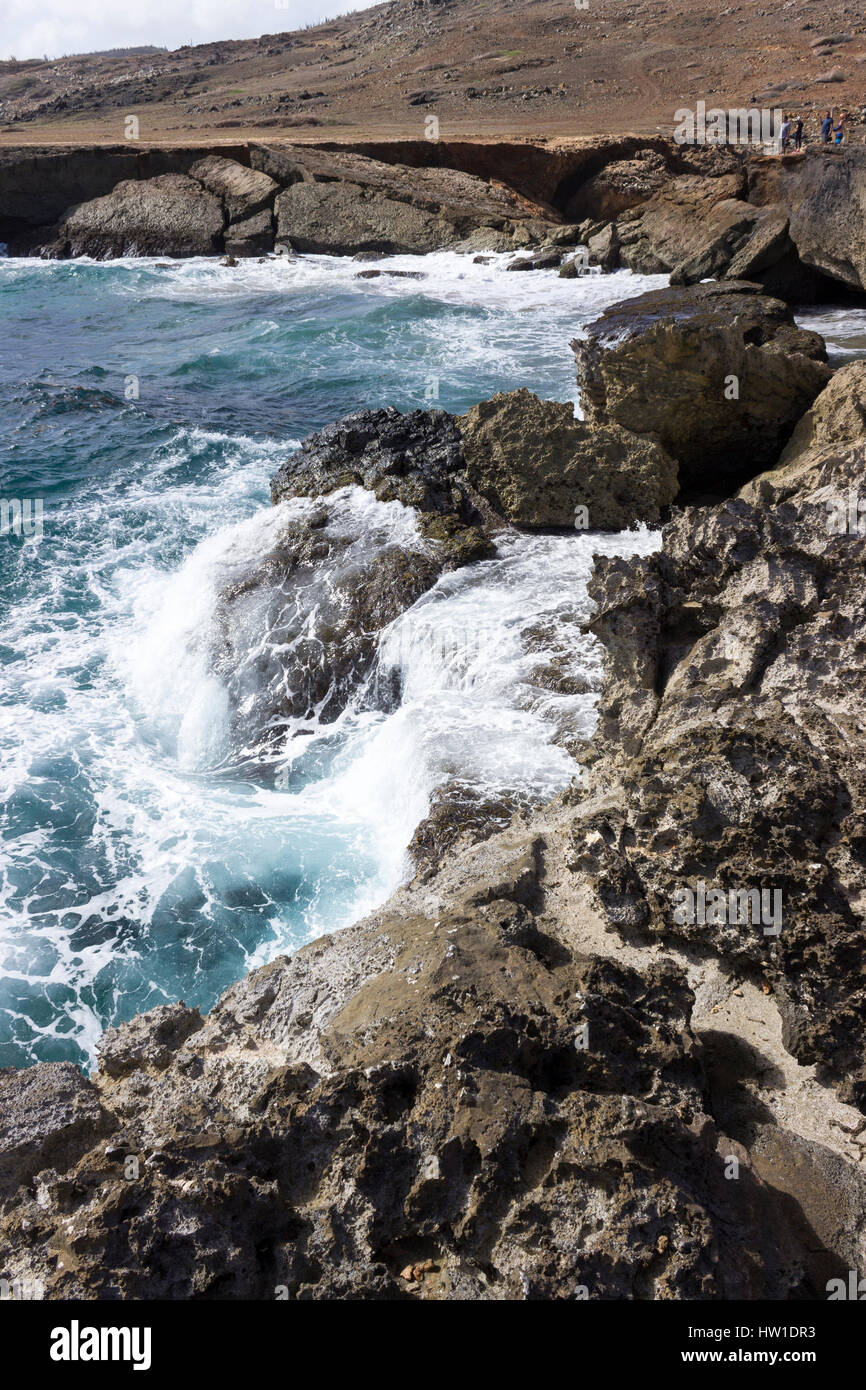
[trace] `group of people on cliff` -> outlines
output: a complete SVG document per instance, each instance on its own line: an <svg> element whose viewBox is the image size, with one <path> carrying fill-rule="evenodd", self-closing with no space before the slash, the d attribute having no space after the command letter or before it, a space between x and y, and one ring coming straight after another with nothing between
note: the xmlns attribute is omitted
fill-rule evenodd
<svg viewBox="0 0 866 1390"><path fill-rule="evenodd" d="M792 149L796 152L802 149L804 137L804 119L799 115L793 119L786 115L779 130L780 148L782 154L789 153ZM845 136L845 128L846 112L840 111L835 125L832 110L827 110L821 122L820 131L820 139L822 144L832 143L836 146L842 145Z"/></svg>

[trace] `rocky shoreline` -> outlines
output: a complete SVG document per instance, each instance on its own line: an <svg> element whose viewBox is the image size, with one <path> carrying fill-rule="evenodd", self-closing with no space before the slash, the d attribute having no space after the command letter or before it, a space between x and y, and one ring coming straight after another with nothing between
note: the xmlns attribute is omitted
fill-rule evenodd
<svg viewBox="0 0 866 1390"><path fill-rule="evenodd" d="M321 499L261 563L291 583L343 543L333 527L335 499L348 484L416 509L418 547L381 555L334 605L319 687L291 688L295 714L354 688L372 671L376 634L449 568L484 562L501 531L663 525L661 550L643 559L597 559L590 590L606 667L596 736L578 750L584 777L542 808L479 804L459 786L445 787L411 844L417 874L371 917L259 969L231 987L206 1017L181 1003L160 1007L104 1034L92 1077L65 1062L0 1073L0 1273L50 1299L826 1299L827 1281L866 1266L866 1067L864 1061L866 626L862 608L863 530L857 498L866 446L866 364L830 369L821 337L798 329L788 303L798 282L864 289L862 244L833 202L862 175L858 150L834 156L674 174L639 156L636 169L598 168L583 205L610 214L601 227L566 222L563 208L490 187L480 223L475 175L435 170L399 199L394 168L334 179L315 152L297 179L296 153L229 167L222 156L118 186L61 219L53 254L130 251L130 227L169 228L175 254L191 254L186 229L249 255L264 225L294 251L340 247L346 253L426 247L433 228L474 247L493 232L523 246L586 239L594 260L673 271L674 286L614 306L574 346L586 420L523 390L499 395L456 418L443 411L359 411L309 438L273 477L272 500ZM227 670L237 591L224 594ZM815 207L827 209L827 235L814 238Z"/></svg>
<svg viewBox="0 0 866 1390"><path fill-rule="evenodd" d="M523 391L492 399L457 420L441 412L361 412L309 439L275 476L272 496L330 496L349 482L417 508L430 551L376 586L351 621L370 636L447 566L480 562L501 526L559 526L588 504L590 526L668 515L661 551L641 561L597 560L592 589L606 672L597 735L583 751L585 780L537 811L471 806L446 796L414 838L418 875L369 919L261 968L231 987L206 1018L181 1003L156 1009L104 1034L92 1078L61 1062L0 1074L0 1236L4 1276L53 1298L809 1299L823 1297L827 1280L861 1267L866 1213L864 1019L863 652L862 535L828 528L828 503L858 487L866 438L866 368L857 362L831 375L820 338L796 330L789 310L752 283L676 288L616 306L576 348L588 414L584 425ZM781 919L676 914L678 892L781 894ZM287 569L315 560L317 517L275 560ZM693 355L696 324L702 351L673 396L664 373ZM670 510L685 484L718 500ZM743 394L724 401L731 363L742 364ZM370 648L354 652L349 684L370 664ZM752 449L752 478L740 487L743 458Z"/></svg>
<svg viewBox="0 0 866 1390"><path fill-rule="evenodd" d="M589 265L671 275L673 284L694 284L704 279L749 280L791 304L866 293L866 243L860 211L866 192L866 148L808 146L802 154L779 157L752 153L748 148L679 145L660 136L584 142L577 147L393 141L359 146L254 144L191 148L78 147L40 150L25 146L0 149L0 238L12 254L51 256L225 255L230 258L315 253L369 257L447 249L476 253L531 250L537 255L514 262L578 274L573 253L581 245Z"/></svg>

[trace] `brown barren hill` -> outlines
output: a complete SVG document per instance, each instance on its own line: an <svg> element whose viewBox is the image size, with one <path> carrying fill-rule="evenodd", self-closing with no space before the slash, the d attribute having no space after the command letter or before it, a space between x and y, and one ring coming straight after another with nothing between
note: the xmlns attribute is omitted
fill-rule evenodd
<svg viewBox="0 0 866 1390"><path fill-rule="evenodd" d="M117 143L127 135L126 119L136 116L140 140L155 144L196 144L250 139L335 140L562 138L623 133L671 134L677 108L761 106L812 115L806 126L814 134L817 114L828 106L850 113L849 138L860 139L866 68L866 18L858 5L840 4L818 7L804 0L768 7L765 0L752 0L722 8L708 0L663 4L641 0L407 0L395 0L300 31L127 56L87 55L54 61L0 62L0 144Z"/></svg>

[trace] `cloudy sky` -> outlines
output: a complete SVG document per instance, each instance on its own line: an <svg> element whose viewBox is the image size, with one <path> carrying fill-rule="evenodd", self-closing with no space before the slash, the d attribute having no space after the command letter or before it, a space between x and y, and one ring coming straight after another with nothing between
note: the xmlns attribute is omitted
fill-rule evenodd
<svg viewBox="0 0 866 1390"><path fill-rule="evenodd" d="M146 44L163 45L171 48L220 39L245 38L291 30L354 8L365 8L376 0L124 0L120 3L103 0L0 0L0 58L16 57L22 59Z"/></svg>

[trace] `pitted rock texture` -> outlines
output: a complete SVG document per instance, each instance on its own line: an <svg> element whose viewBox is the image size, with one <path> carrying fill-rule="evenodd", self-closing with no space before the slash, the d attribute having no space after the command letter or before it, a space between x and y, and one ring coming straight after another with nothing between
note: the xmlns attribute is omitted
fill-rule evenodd
<svg viewBox="0 0 866 1390"><path fill-rule="evenodd" d="M582 526L597 530L620 530L641 522L653 525L678 493L676 464L657 443L613 425L592 427L574 418L572 405L542 400L525 389L497 395L476 405L458 420L470 485L510 522L531 528L575 526L578 506L587 509Z"/></svg>
<svg viewBox="0 0 866 1390"><path fill-rule="evenodd" d="M653 291L610 307L572 346L576 354L582 406L589 425L614 425L656 439L679 464L680 488L718 495L730 491L733 480L751 476L774 464L795 425L831 377L821 336L798 329L789 308L749 283L729 282Z"/></svg>
<svg viewBox="0 0 866 1390"><path fill-rule="evenodd" d="M591 590L598 606L592 626L606 647L608 670L594 752L598 759L575 828L575 866L590 876L601 909L614 928L625 933L654 933L718 953L769 984L780 1001L788 1049L804 1063L816 1063L856 1105L866 1104L864 1057L866 849L863 704L866 699L866 627L862 610L863 534L837 530L833 499L845 500L863 477L865 436L855 433L864 408L864 367L857 363L840 371L800 427L781 469L749 484L743 496L720 506L681 513L665 528L662 552L637 562L599 561ZM783 923L777 934L753 922L732 922L730 913L702 923L675 920L676 891L699 882L725 893L756 888L782 894Z"/></svg>
<svg viewBox="0 0 866 1390"><path fill-rule="evenodd" d="M48 1164L55 1164L64 1170L75 1163L100 1137L111 1129L112 1121L100 1104L98 1095L76 1066L70 1063L49 1063L21 1071L11 1068L0 1069L0 1200L12 1194Z"/></svg>
<svg viewBox="0 0 866 1390"><path fill-rule="evenodd" d="M725 1180L726 1142L703 1109L704 1069L688 1023L692 996L678 967L660 961L642 973L609 959L586 959L538 930L544 848L535 835L507 833L472 852L473 871L445 909L428 911L410 894L374 919L272 963L231 988L203 1024L189 1032L189 1010L157 1010L111 1032L104 1066L81 1089L108 1118L106 1134L84 1152L66 1154L58 1169L29 1172L0 1215L5 1264L13 1277L40 1281L48 1298L424 1298L445 1299L798 1297L813 1287L800 1253L813 1237L785 1200L746 1165L736 1183ZM11 1079L22 1126L32 1123L33 1085L52 1069L38 1066ZM148 1026L160 1033L157 1050L141 1045Z"/></svg>

